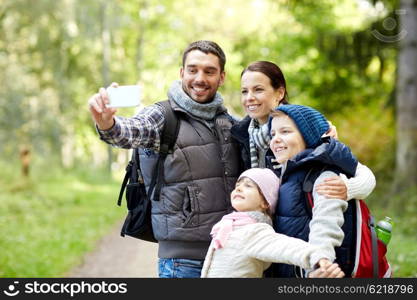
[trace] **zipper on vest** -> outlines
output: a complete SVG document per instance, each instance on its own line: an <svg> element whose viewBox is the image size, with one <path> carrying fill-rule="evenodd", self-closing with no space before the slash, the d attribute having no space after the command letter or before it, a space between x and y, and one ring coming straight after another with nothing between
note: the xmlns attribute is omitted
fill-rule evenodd
<svg viewBox="0 0 417 300"><path fill-rule="evenodd" d="M214 137L218 140L219 140L219 136L218 136L216 128L213 128L212 130Z"/></svg>
<svg viewBox="0 0 417 300"><path fill-rule="evenodd" d="M217 123L217 118L214 122L214 126L213 126L212 130L217 142L217 145L220 156L222 167L223 178L223 182L224 188L226 192L225 203L229 202L227 200L230 195L231 191L230 189L229 191L228 181L227 179L230 175L228 171L226 169L226 163L225 159L224 154L222 151L222 145L221 145L223 141L220 139L220 135L218 134L217 130L221 131L222 128L220 124Z"/></svg>

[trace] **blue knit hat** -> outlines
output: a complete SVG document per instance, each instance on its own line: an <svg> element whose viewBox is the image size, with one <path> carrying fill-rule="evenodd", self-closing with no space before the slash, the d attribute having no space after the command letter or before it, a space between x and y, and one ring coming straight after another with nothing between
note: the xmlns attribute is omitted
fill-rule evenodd
<svg viewBox="0 0 417 300"><path fill-rule="evenodd" d="M318 111L310 107L306 106L298 105L287 104L281 105L275 108L275 111L281 111L288 115L294 122L297 126L300 132L303 137L306 144L307 148L314 148L320 144L321 144L321 136L329 130L329 124L325 117Z"/></svg>

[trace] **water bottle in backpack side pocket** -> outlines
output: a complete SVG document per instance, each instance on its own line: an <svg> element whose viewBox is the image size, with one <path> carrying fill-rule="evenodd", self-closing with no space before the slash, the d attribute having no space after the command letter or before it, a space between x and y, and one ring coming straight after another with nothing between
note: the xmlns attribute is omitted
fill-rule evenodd
<svg viewBox="0 0 417 300"><path fill-rule="evenodd" d="M392 232L392 228L393 226L391 218L386 216L384 219L379 221L376 226L376 231L378 239L379 239L387 246L391 238Z"/></svg>

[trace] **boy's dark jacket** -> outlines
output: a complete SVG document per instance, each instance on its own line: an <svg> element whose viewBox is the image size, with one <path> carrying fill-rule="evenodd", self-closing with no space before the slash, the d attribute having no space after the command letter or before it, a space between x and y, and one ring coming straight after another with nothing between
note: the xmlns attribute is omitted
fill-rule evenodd
<svg viewBox="0 0 417 300"><path fill-rule="evenodd" d="M323 143L314 149L306 149L287 162L286 170L281 183L279 194L279 198L274 219L274 227L277 232L308 241L309 229L309 224L311 217L309 213L310 209L306 205L306 197L303 191L303 183L307 172L313 168L322 170L324 167L338 174L343 173L349 178L355 175L357 165L358 161L347 146L332 138L325 138ZM345 220L344 224L342 228L345 234L345 238L341 246L336 248L337 261L345 273L350 275L353 262L350 261L355 255L354 251L356 242L355 238L356 234L354 226L355 222L355 209L353 201L349 201L349 206L344 214ZM232 136L240 145L244 169L250 169L250 154L248 129L251 119L248 115L245 118L233 126L231 130ZM267 276L280 277L296 277L296 267L284 264L273 264L271 268L266 274ZM274 169L271 162L272 152L269 151L266 158L266 163L269 168ZM277 175L280 176L280 170L276 170Z"/></svg>
<svg viewBox="0 0 417 300"><path fill-rule="evenodd" d="M306 196L303 190L303 183L307 173L310 169L321 170L324 168L338 174L343 173L349 178L355 175L357 164L357 160L346 145L332 138L326 138L323 143L314 149L306 149L288 161L282 179L279 192L279 199L274 218L274 227L277 232L308 241L309 230L309 223L311 219L310 211L306 204ZM355 212L354 201L349 201L348 208L344 214L345 221L342 228L344 232L345 237L341 246L336 248L336 262L338 262L345 274L351 274L352 260L354 256L355 243L354 212ZM272 277L296 277L296 267L284 264L274 264L272 267ZM280 176L281 171L279 168L276 175Z"/></svg>

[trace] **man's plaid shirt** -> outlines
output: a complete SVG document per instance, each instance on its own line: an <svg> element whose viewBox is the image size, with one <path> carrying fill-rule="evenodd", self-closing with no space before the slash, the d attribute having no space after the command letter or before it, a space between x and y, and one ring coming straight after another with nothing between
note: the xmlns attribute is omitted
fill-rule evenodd
<svg viewBox="0 0 417 300"><path fill-rule="evenodd" d="M100 130L97 128L101 140L112 145L127 149L140 147L152 149L155 151L159 152L160 146L160 134L163 130L165 118L162 107L155 104L145 108L140 112L131 118L115 117L115 124L110 130Z"/></svg>

